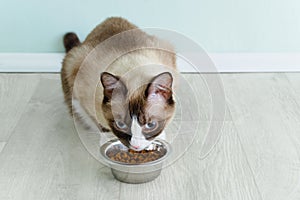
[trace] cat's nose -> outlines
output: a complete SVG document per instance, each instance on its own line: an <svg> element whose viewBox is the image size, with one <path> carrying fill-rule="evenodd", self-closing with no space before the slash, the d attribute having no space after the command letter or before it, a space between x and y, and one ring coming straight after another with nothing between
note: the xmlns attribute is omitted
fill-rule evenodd
<svg viewBox="0 0 300 200"><path fill-rule="evenodd" d="M132 145L132 147L136 148L134 149L139 149L140 146L136 145L137 146Z"/></svg>

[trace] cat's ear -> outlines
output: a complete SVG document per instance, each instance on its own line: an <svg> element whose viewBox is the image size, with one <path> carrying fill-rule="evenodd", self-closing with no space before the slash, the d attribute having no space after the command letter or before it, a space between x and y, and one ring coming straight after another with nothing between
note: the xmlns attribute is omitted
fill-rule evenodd
<svg viewBox="0 0 300 200"><path fill-rule="evenodd" d="M103 72L102 74L101 72L101 81L104 91L103 89L104 97L111 99L114 92L114 95L125 95L126 91L126 87L123 83L119 78L119 77L113 75L107 72Z"/></svg>
<svg viewBox="0 0 300 200"><path fill-rule="evenodd" d="M164 72L154 77L151 82L150 82L146 91L146 95L148 100L158 100L162 99L166 101L170 100L172 97L172 88L173 78L170 72Z"/></svg>

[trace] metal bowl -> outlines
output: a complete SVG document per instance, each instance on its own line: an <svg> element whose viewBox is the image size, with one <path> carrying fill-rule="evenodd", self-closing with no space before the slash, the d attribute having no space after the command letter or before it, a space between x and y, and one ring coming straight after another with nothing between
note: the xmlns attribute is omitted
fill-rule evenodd
<svg viewBox="0 0 300 200"><path fill-rule="evenodd" d="M160 174L162 169L163 163L171 152L171 147L167 142L160 140L154 140L150 146L144 150L149 150L164 151L165 153L163 156L154 161L137 164L132 164L124 162L116 161L112 160L108 155L108 152L117 147L121 151L128 151L129 149L118 140L114 138L114 140L109 141L100 147L100 154L103 160L108 164L111 169L113 176L118 180L122 182L138 184L136 183L143 183L151 181L158 177Z"/></svg>

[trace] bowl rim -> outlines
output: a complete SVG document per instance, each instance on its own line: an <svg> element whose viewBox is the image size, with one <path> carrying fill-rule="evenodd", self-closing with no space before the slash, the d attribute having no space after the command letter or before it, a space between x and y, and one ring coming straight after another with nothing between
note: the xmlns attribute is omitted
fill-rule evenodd
<svg viewBox="0 0 300 200"><path fill-rule="evenodd" d="M111 165L115 165L127 167L146 167L155 165L161 163L169 156L172 151L171 145L167 142L164 140L158 139L151 141L154 142L158 142L165 146L167 150L165 155L164 155L160 158L156 160L148 162L135 164L127 163L111 160L106 154L107 149L111 146L115 144L121 144L123 145L119 139L112 139L103 144L100 148L100 155L103 159L106 162Z"/></svg>

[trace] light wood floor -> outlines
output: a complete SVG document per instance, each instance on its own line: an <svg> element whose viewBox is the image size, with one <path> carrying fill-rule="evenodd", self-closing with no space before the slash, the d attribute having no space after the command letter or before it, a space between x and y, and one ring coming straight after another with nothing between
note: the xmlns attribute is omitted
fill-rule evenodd
<svg viewBox="0 0 300 200"><path fill-rule="evenodd" d="M25 199L61 199L66 200L113 199L159 199L168 200L181 199L240 200L300 200L300 74L276 73L269 73L259 74L252 74L221 74L226 95L226 101L227 111L221 137L216 146L204 160L199 158L201 133L185 155L172 165L162 171L161 176L152 182L136 185L120 183L113 178L109 169L98 162L85 150L80 141L64 104L60 83L59 74L0 74L0 200ZM184 76L197 88L200 80L198 75L185 74ZM203 106L203 118L207 118L207 107ZM202 120L203 127L208 127L208 121ZM212 123L222 123L217 120Z"/></svg>

